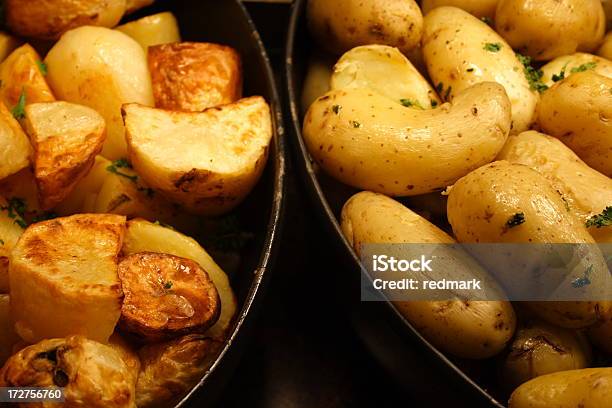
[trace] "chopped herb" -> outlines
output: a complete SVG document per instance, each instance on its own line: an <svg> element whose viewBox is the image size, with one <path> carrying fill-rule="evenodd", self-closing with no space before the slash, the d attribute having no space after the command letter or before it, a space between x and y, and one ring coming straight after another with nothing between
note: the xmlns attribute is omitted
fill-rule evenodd
<svg viewBox="0 0 612 408"><path fill-rule="evenodd" d="M163 289L169 290L173 287L173 283L172 281L168 281L166 282L165 282L163 286L165 288Z"/></svg>
<svg viewBox="0 0 612 408"><path fill-rule="evenodd" d="M332 111L337 115L338 115L342 108L342 106L340 105L333 105L332 107Z"/></svg>
<svg viewBox="0 0 612 408"><path fill-rule="evenodd" d="M419 109L424 110L423 106L417 101L416 100L408 99L401 99L400 102L403 106L408 107L414 107Z"/></svg>
<svg viewBox="0 0 612 408"><path fill-rule="evenodd" d="M126 178L134 182L138 181L138 175L130 175L122 172L118 169L125 168L131 169L132 167L126 159L120 159L115 161L105 169L110 172Z"/></svg>
<svg viewBox="0 0 612 408"><path fill-rule="evenodd" d="M151 188L139 186L137 189L138 191L143 192L145 193L148 198L153 198L155 194L155 191Z"/></svg>
<svg viewBox="0 0 612 408"><path fill-rule="evenodd" d="M157 220L153 223L156 225L163 226L161 227L167 228L173 230L175 230L175 228L168 224L161 222L158 220Z"/></svg>
<svg viewBox="0 0 612 408"><path fill-rule="evenodd" d="M553 74L552 77L553 82L557 82L564 79L565 77L567 65L566 63L558 75L557 74Z"/></svg>
<svg viewBox="0 0 612 408"><path fill-rule="evenodd" d="M481 16L481 21L482 21L488 25L491 26L493 25L493 21L490 17L484 16L482 18Z"/></svg>
<svg viewBox="0 0 612 408"><path fill-rule="evenodd" d="M13 108L12 110L12 114L17 120L25 118L26 95L26 94L24 89L22 89L22 91L19 97L18 102Z"/></svg>
<svg viewBox="0 0 612 408"><path fill-rule="evenodd" d="M354 128L359 128L363 125L357 121L352 120L348 122L350 122L350 123L353 127Z"/></svg>
<svg viewBox="0 0 612 408"><path fill-rule="evenodd" d="M502 46L500 43L485 43L483 49L490 52L498 52L501 50Z"/></svg>
<svg viewBox="0 0 612 408"><path fill-rule="evenodd" d="M36 223L57 218L59 215L55 213L51 212L44 212L46 213L39 214L33 217L32 222L32 223Z"/></svg>
<svg viewBox="0 0 612 408"><path fill-rule="evenodd" d="M245 246L254 236L252 233L244 231L238 218L233 215L229 215L220 219L217 228L211 236L204 239L204 243L206 247L223 251L239 250Z"/></svg>
<svg viewBox="0 0 612 408"><path fill-rule="evenodd" d="M593 265L589 265L589 266L585 271L583 276L572 281L572 287L576 288L580 288L588 285L591 284L590 277L591 274L593 269Z"/></svg>
<svg viewBox="0 0 612 408"><path fill-rule="evenodd" d="M511 217L510 217L506 223L506 227L509 228L513 228L522 224L525 222L525 217L523 212L518 212L520 213L516 213Z"/></svg>
<svg viewBox="0 0 612 408"><path fill-rule="evenodd" d="M430 102L431 103L431 107L434 108L438 106L438 102L437 101L432 99Z"/></svg>
<svg viewBox="0 0 612 408"><path fill-rule="evenodd" d="M571 73L575 73L582 72L592 69L594 69L597 65L597 63L593 61L593 62L586 63L579 66L571 69Z"/></svg>
<svg viewBox="0 0 612 408"><path fill-rule="evenodd" d="M25 229L27 227L27 223L24 218L27 208L25 200L15 197L8 200L7 206L1 207L0 208L1 211L7 211L8 218L14 219L14 223Z"/></svg>
<svg viewBox="0 0 612 408"><path fill-rule="evenodd" d="M444 88L444 86L442 82L441 82L436 85L436 92L437 90L438 94L442 94L441 93Z"/></svg>
<svg viewBox="0 0 612 408"><path fill-rule="evenodd" d="M40 61L35 62L37 63L39 69L43 76L47 76L48 70L47 71L47 66L44 62Z"/></svg>
<svg viewBox="0 0 612 408"><path fill-rule="evenodd" d="M475 70L473 69L475 68L471 67L467 69L467 72L472 72Z"/></svg>
<svg viewBox="0 0 612 408"><path fill-rule="evenodd" d="M445 94L444 97L445 100L448 101L452 88L452 86L449 86L447 89Z"/></svg>
<svg viewBox="0 0 612 408"><path fill-rule="evenodd" d="M541 93L548 89L548 86L541 82L543 74L542 70L534 68L531 64L532 60L530 57L526 56L516 53L518 60L523 64L524 68L524 74L530 85L530 88Z"/></svg>
<svg viewBox="0 0 612 408"><path fill-rule="evenodd" d="M593 216L589 218L586 222L586 228L593 227L600 228L612 225L612 206L607 206L601 213Z"/></svg>

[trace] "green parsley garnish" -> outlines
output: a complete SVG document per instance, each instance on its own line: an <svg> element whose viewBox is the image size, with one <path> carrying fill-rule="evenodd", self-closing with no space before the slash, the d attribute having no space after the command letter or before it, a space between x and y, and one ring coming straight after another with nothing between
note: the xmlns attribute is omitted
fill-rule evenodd
<svg viewBox="0 0 612 408"><path fill-rule="evenodd" d="M593 216L589 218L586 222L586 228L593 227L600 228L612 225L612 206L607 206L601 213Z"/></svg>
<svg viewBox="0 0 612 408"><path fill-rule="evenodd" d="M24 218L27 208L25 200L15 197L8 200L7 206L0 207L0 211L7 211L8 218L14 219L14 223L25 229L28 225Z"/></svg>
<svg viewBox="0 0 612 408"><path fill-rule="evenodd" d="M338 115L342 108L340 105L333 105L332 107L332 111L337 115Z"/></svg>
<svg viewBox="0 0 612 408"><path fill-rule="evenodd" d="M44 62L40 61L36 61L37 64L39 69L43 76L47 76L48 71L47 66Z"/></svg>
<svg viewBox="0 0 612 408"><path fill-rule="evenodd" d="M434 108L438 106L438 102L437 101L432 99L431 101L430 99L431 107Z"/></svg>
<svg viewBox="0 0 612 408"><path fill-rule="evenodd" d="M124 168L131 169L132 167L126 159L120 159L115 161L105 169L110 172L126 178L134 182L138 181L138 175L130 175L122 172L118 169Z"/></svg>
<svg viewBox="0 0 612 408"><path fill-rule="evenodd" d="M575 73L582 72L592 69L594 69L597 65L597 63L595 62L590 62L581 65L577 67L575 67L571 69L571 73Z"/></svg>
<svg viewBox="0 0 612 408"><path fill-rule="evenodd" d="M37 223L43 221L50 220L58 217L59 215L55 213L51 212L44 212L46 213L39 214L33 217L32 222L33 223Z"/></svg>
<svg viewBox="0 0 612 408"><path fill-rule="evenodd" d="M448 101L452 88L452 86L449 86L446 91L444 98L447 102Z"/></svg>
<svg viewBox="0 0 612 408"><path fill-rule="evenodd" d="M359 128L363 125L357 121L352 120L348 122L350 122L350 123L353 127L354 128Z"/></svg>
<svg viewBox="0 0 612 408"><path fill-rule="evenodd" d="M542 70L535 68L531 66L532 59L530 57L526 56L516 53L518 60L523 64L524 68L524 74L530 85L530 88L541 93L548 89L548 86L541 82L543 74Z"/></svg>
<svg viewBox="0 0 612 408"><path fill-rule="evenodd" d="M591 284L590 277L591 274L593 269L593 265L589 265L589 266L585 271L583 276L572 281L572 287L576 288L580 288L588 285Z"/></svg>
<svg viewBox="0 0 612 408"><path fill-rule="evenodd" d="M408 99L400 99L400 102L403 106L408 107L414 107L419 109L424 110L423 106L417 101L416 100Z"/></svg>
<svg viewBox="0 0 612 408"><path fill-rule="evenodd" d="M25 118L26 95L26 94L24 89L22 89L22 91L19 97L18 102L13 108L12 110L12 114L17 120Z"/></svg>
<svg viewBox="0 0 612 408"><path fill-rule="evenodd" d="M553 82L557 82L564 79L565 77L567 65L566 63L559 74L553 74L552 77Z"/></svg>
<svg viewBox="0 0 612 408"><path fill-rule="evenodd" d="M510 217L506 223L506 227L509 228L513 228L522 224L525 222L525 216L523 212L518 212L520 213L516 213L511 217Z"/></svg>
<svg viewBox="0 0 612 408"><path fill-rule="evenodd" d="M502 47L503 46L499 43L485 43L483 49L490 52L499 52Z"/></svg>
<svg viewBox="0 0 612 408"><path fill-rule="evenodd" d="M172 281L168 281L164 283L164 286L163 284L164 289L169 290L172 288L173 284L173 282Z"/></svg>
<svg viewBox="0 0 612 408"><path fill-rule="evenodd" d="M444 88L444 86L442 82L441 82L437 84L435 89L439 93L437 94L441 94L441 93Z"/></svg>

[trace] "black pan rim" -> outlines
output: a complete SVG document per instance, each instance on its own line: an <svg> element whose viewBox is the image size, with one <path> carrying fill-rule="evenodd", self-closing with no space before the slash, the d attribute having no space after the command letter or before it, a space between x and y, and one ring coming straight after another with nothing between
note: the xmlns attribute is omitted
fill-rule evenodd
<svg viewBox="0 0 612 408"><path fill-rule="evenodd" d="M343 234L340 226L328 202L315 174L311 159L302 136L302 128L298 105L300 91L294 81L294 56L300 20L304 12L307 0L294 0L292 7L286 42L285 55L284 83L288 98L292 132L290 132L294 156L299 165L304 167L306 175L302 179L308 190L311 201L317 208L319 212L323 212L329 226L335 233L336 239L340 241L344 250L353 261L352 268L364 273L359 258ZM493 407L501 408L505 407L465 373L446 356L421 335L409 321L405 319L389 301L385 301L384 305L387 310L386 315L395 323L399 323L406 328L409 335L417 339L430 352L437 356L452 373L463 382L487 399Z"/></svg>

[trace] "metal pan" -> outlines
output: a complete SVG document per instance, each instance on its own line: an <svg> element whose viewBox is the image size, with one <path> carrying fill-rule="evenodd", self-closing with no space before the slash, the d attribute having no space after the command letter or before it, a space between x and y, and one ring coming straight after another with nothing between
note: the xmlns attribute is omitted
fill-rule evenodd
<svg viewBox="0 0 612 408"><path fill-rule="evenodd" d="M307 150L301 134L302 126L300 96L309 56L315 46L307 32L305 11L307 0L296 0L293 6L286 48L285 80L292 124L291 141L297 169L317 214L324 227L339 264L347 271L335 271L338 295L342 300L351 321L359 337L391 376L411 396L419 400L419 406L428 407L448 406L473 408L480 407L505 407L487 387L487 379L494 377L491 364L471 365L467 362L449 358L435 348L388 302L359 302L360 273L364 273L356 254L343 235L337 220L342 205L355 190L335 182L316 170Z"/></svg>

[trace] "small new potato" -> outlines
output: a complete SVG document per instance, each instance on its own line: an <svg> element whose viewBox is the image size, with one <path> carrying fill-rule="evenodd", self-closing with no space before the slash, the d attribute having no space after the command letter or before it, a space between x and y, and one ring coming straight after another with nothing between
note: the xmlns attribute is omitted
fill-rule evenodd
<svg viewBox="0 0 612 408"><path fill-rule="evenodd" d="M512 122L511 133L518 133L528 129L535 120L535 112L539 97L537 92L533 90L524 73L524 67L508 44L487 24L463 10L453 7L440 7L427 14L424 20L424 30L422 42L423 53L429 74L440 95L446 101L453 100L458 93L475 84L487 81L497 82L503 86L512 104Z"/></svg>
<svg viewBox="0 0 612 408"><path fill-rule="evenodd" d="M113 27L120 21L126 10L126 0L108 0L104 1L94 0L30 0L26 1L20 0L6 0L5 9L7 23L12 31L22 36L53 40L58 38L68 30L87 25L92 26Z"/></svg>
<svg viewBox="0 0 612 408"><path fill-rule="evenodd" d="M565 371L544 375L531 380L517 388L512 394L509 401L509 408L577 408L602 408L612 406L612 368L589 368L584 369Z"/></svg>
<svg viewBox="0 0 612 408"><path fill-rule="evenodd" d="M514 49L539 61L544 61L579 51L590 52L594 51L603 38L606 25L604 11L600 0L500 0L497 6L495 18L495 26L497 31Z"/></svg>
<svg viewBox="0 0 612 408"><path fill-rule="evenodd" d="M180 112L149 108L135 104L124 105L123 110L130 159L136 171L148 185L194 214L220 215L236 207L251 191L259 179L266 164L272 135L272 127L270 109L263 97L256 96L242 99L235 103L207 109L203 112Z"/></svg>
<svg viewBox="0 0 612 408"><path fill-rule="evenodd" d="M115 30L99 27L87 26L69 31L54 45L45 58L48 71L47 80L58 99L87 106L97 111L105 119L107 130L107 138L101 155L111 160L115 160L127 157L127 150L121 113L121 106L126 103L138 103L152 107L154 103L150 76L144 51L138 43L127 35Z"/></svg>
<svg viewBox="0 0 612 408"><path fill-rule="evenodd" d="M307 4L307 17L310 32L320 46L330 52L339 55L357 46L372 44L382 44L399 48L402 52L406 53L418 46L422 34L423 18L418 4L413 0L337 0L333 1L325 0L309 0Z"/></svg>
<svg viewBox="0 0 612 408"><path fill-rule="evenodd" d="M612 32L609 32L605 37L598 51L597 52L598 55L602 57L612 61ZM612 5L612 1L610 4Z"/></svg>
<svg viewBox="0 0 612 408"><path fill-rule="evenodd" d="M154 0L126 0L126 14L134 12L140 9L150 5L154 3L156 1Z"/></svg>
<svg viewBox="0 0 612 408"><path fill-rule="evenodd" d="M403 107L396 102L366 89L333 90L313 103L305 117L303 130L305 142L312 157L326 172L341 182L358 188L396 196L404 196L424 194L449 185L472 170L494 159L505 143L510 127L511 107L503 87L494 83L488 82L475 85L458 94L452 104L445 104L436 109L422 110Z"/></svg>
<svg viewBox="0 0 612 408"><path fill-rule="evenodd" d="M575 54L560 56L549 62L541 68L543 73L542 82L551 87L560 80L566 78L575 73L589 70L606 77L612 78L612 61L598 56L586 53L575 53ZM554 76L557 81L553 80Z"/></svg>
<svg viewBox="0 0 612 408"><path fill-rule="evenodd" d="M170 12L164 12L145 17L116 27L115 29L128 35L138 42L145 50L149 47L155 45L178 42L181 41L179 29L177 21L174 15Z"/></svg>
<svg viewBox="0 0 612 408"><path fill-rule="evenodd" d="M354 89L369 89L405 106L423 110L436 107L442 103L435 91L427 81L412 64L397 48L380 45L369 45L354 48L343 55L335 65L331 79L331 90Z"/></svg>
<svg viewBox="0 0 612 408"><path fill-rule="evenodd" d="M432 9L443 6L451 6L459 8L479 18L483 18L494 19L496 8L499 0L423 0L421 6L423 13L425 14L429 13Z"/></svg>
<svg viewBox="0 0 612 408"><path fill-rule="evenodd" d="M600 75L590 70L574 74L556 84L542 95L538 116L538 122L543 132L559 139L570 148L591 167L608 177L612 177L612 91L612 79Z"/></svg>

